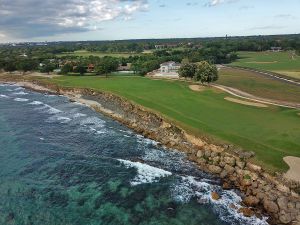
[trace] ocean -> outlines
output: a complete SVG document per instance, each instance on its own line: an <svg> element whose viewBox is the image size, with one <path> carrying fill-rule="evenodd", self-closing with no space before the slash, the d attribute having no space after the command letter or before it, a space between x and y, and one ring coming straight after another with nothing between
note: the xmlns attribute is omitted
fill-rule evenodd
<svg viewBox="0 0 300 225"><path fill-rule="evenodd" d="M102 115L79 103L70 102L66 97L39 93L27 90L16 85L0 84L0 224L31 225L154 225L267 225L266 218L260 219L256 217L247 218L236 212L241 206L241 198L238 192L231 190L222 190L219 179L200 170L192 163L187 160L185 154L177 151L165 148L155 141L147 139L106 116ZM218 192L222 198L216 202L210 198L212 190Z"/></svg>

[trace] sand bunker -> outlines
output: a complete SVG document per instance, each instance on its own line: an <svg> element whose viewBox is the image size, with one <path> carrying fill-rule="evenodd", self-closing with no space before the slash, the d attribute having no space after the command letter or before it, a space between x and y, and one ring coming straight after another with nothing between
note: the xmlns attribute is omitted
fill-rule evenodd
<svg viewBox="0 0 300 225"><path fill-rule="evenodd" d="M224 99L228 101L244 105L251 106L260 107L265 108L263 107L268 107L267 105L260 103L259 103L248 101L238 99L229 97L225 97Z"/></svg>
<svg viewBox="0 0 300 225"><path fill-rule="evenodd" d="M201 91L205 90L205 87L200 85L190 85L189 88L194 91L201 92Z"/></svg>
<svg viewBox="0 0 300 225"><path fill-rule="evenodd" d="M290 168L287 173L284 174L285 178L298 182L300 182L300 158L298 157L286 156L288 157L284 157L284 161L288 164Z"/></svg>

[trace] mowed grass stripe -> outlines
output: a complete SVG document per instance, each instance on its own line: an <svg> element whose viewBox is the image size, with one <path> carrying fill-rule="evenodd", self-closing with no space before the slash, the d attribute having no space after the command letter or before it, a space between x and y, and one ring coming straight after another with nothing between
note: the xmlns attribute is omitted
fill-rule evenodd
<svg viewBox="0 0 300 225"><path fill-rule="evenodd" d="M225 97L230 95L221 92L208 89L201 92L195 92L190 90L187 83L178 81L151 80L147 78L135 77L130 78L124 77L108 78L108 79L96 77L65 77L53 78L51 81L63 86L80 87L86 87L109 92L122 96L145 107L155 111L163 115L168 119L175 122L185 129L199 136L206 135L221 142L229 142L248 150L256 152L256 161L262 163L269 169L275 171L283 171L287 169L287 165L283 162L282 158L288 155L300 157L300 119L298 115L299 111L272 106L265 108L241 105L224 100Z"/></svg>

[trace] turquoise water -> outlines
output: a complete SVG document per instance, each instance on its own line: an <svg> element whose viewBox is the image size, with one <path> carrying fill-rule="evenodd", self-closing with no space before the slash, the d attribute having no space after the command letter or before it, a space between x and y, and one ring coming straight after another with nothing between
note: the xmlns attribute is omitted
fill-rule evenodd
<svg viewBox="0 0 300 225"><path fill-rule="evenodd" d="M33 225L102 225L106 224L117 225L128 224L151 225L191 225L268 224L257 218L244 218L228 205L233 204L239 207L240 197L233 191L225 191L220 188L218 179L198 170L195 165L187 161L184 154L163 148L157 143L138 135L124 126L77 103L70 103L66 97L48 95L32 92L13 85L0 85L0 224ZM210 197L211 191L217 191L222 197L220 201L213 201Z"/></svg>

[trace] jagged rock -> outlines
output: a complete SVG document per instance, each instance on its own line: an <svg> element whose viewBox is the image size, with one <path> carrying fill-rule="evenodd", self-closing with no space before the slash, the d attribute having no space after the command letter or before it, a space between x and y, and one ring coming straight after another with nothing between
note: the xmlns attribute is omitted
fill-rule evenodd
<svg viewBox="0 0 300 225"><path fill-rule="evenodd" d="M218 152L214 151L211 152L211 157L216 157L220 154Z"/></svg>
<svg viewBox="0 0 300 225"><path fill-rule="evenodd" d="M286 186L281 184L277 184L276 188L280 191L285 193L289 193L290 191L290 189Z"/></svg>
<svg viewBox="0 0 300 225"><path fill-rule="evenodd" d="M241 208L237 211L240 213L241 213L246 217L251 217L255 215L254 211L249 208Z"/></svg>
<svg viewBox="0 0 300 225"><path fill-rule="evenodd" d="M284 210L287 209L288 201L288 199L284 197L281 197L277 199L277 203L279 207L279 208Z"/></svg>
<svg viewBox="0 0 300 225"><path fill-rule="evenodd" d="M209 165L208 167L209 171L210 171L215 174L220 174L222 172L222 168L221 168L218 166L213 165Z"/></svg>
<svg viewBox="0 0 300 225"><path fill-rule="evenodd" d="M222 187L224 190L228 190L231 189L231 185L229 183L225 182L224 182L222 186Z"/></svg>
<svg viewBox="0 0 300 225"><path fill-rule="evenodd" d="M237 207L232 203L228 206L233 209L237 209Z"/></svg>
<svg viewBox="0 0 300 225"><path fill-rule="evenodd" d="M225 163L230 165L231 166L235 166L235 163L236 161L234 157L224 157L224 161Z"/></svg>
<svg viewBox="0 0 300 225"><path fill-rule="evenodd" d="M223 170L220 175L220 176L222 179L226 177L228 174L226 171L227 170Z"/></svg>
<svg viewBox="0 0 300 225"><path fill-rule="evenodd" d="M204 156L204 152L201 150L200 149L197 153L197 157L200 158L202 158Z"/></svg>
<svg viewBox="0 0 300 225"><path fill-rule="evenodd" d="M251 184L251 179L245 178L244 177L241 181L241 185L245 187L248 186L252 185Z"/></svg>
<svg viewBox="0 0 300 225"><path fill-rule="evenodd" d="M268 200L264 200L263 203L263 205L266 211L270 213L277 213L279 211L279 207L278 206L275 202Z"/></svg>
<svg viewBox="0 0 300 225"><path fill-rule="evenodd" d="M217 157L212 158L213 162L214 165L218 165L220 161L220 157L219 156L215 156Z"/></svg>
<svg viewBox="0 0 300 225"><path fill-rule="evenodd" d="M249 206L253 206L251 207L257 206L260 200L256 197L252 196L248 196L244 199L244 203Z"/></svg>
<svg viewBox="0 0 300 225"><path fill-rule="evenodd" d="M205 149L205 155L204 153L205 157L209 158L211 155L211 151L207 149L206 151Z"/></svg>
<svg viewBox="0 0 300 225"><path fill-rule="evenodd" d="M281 211L279 217L280 222L284 224L289 224L292 220L291 215L288 213L283 212L285 211Z"/></svg>
<svg viewBox="0 0 300 225"><path fill-rule="evenodd" d="M259 166L251 163L247 163L247 167L250 171L257 172L261 172L262 170L263 169Z"/></svg>
<svg viewBox="0 0 300 225"><path fill-rule="evenodd" d="M229 174L233 174L235 171L234 167L230 166L231 165L226 164L224 168L225 171Z"/></svg>
<svg viewBox="0 0 300 225"><path fill-rule="evenodd" d="M242 161L236 161L236 165L241 169L244 169L245 167L245 165L246 163Z"/></svg>
<svg viewBox="0 0 300 225"><path fill-rule="evenodd" d="M212 199L216 201L220 199L220 197L218 193L216 192L212 192L211 195Z"/></svg>

